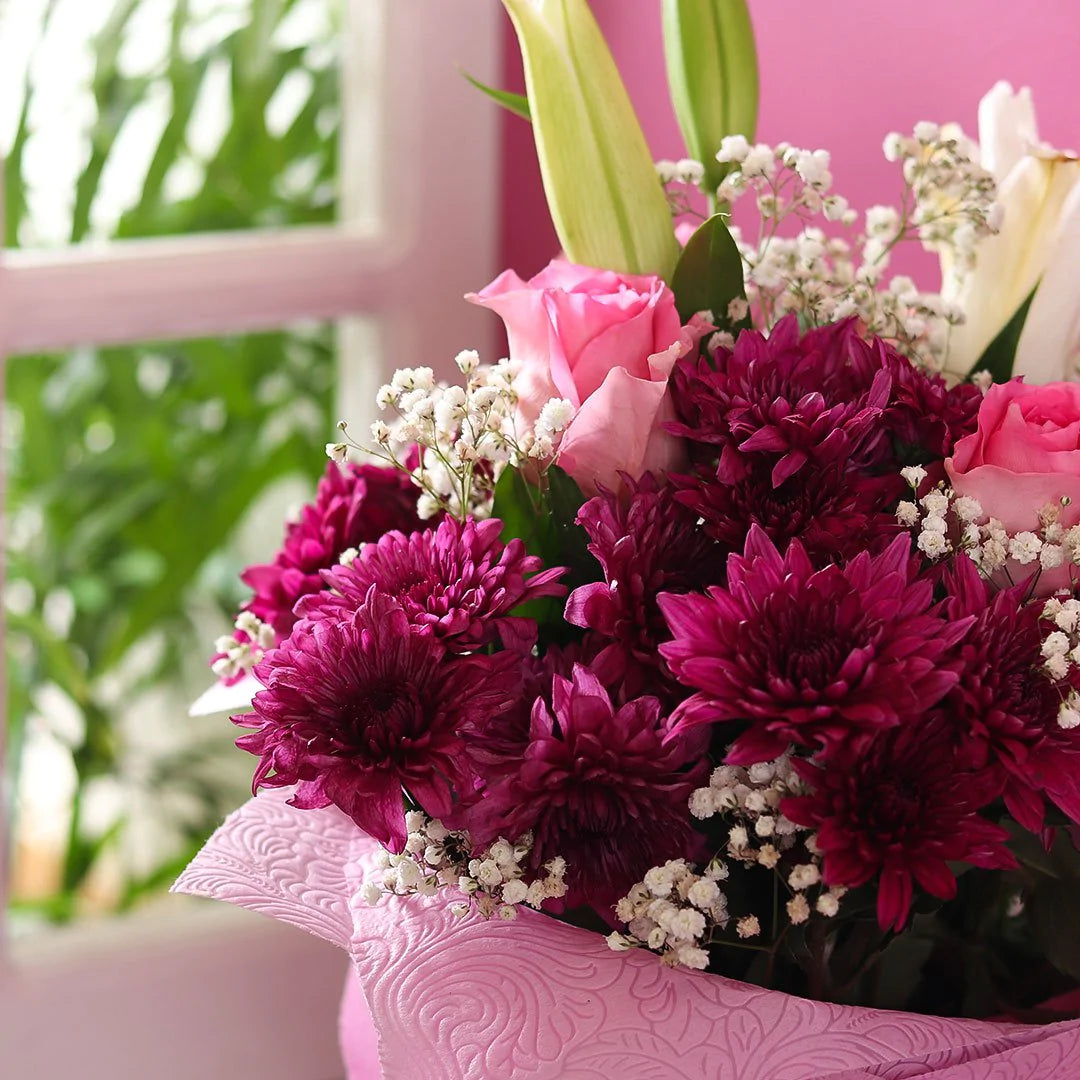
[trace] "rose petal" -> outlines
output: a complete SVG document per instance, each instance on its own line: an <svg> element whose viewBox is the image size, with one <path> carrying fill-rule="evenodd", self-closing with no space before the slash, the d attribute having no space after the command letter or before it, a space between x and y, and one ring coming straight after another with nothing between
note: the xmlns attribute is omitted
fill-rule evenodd
<svg viewBox="0 0 1080 1080"><path fill-rule="evenodd" d="M665 383L635 378L622 367L616 367L608 373L599 389L585 401L565 432L560 450L559 463L578 483L587 494L594 494L600 485L618 491L622 485L621 472L636 480L646 471L669 471L680 467L685 455L683 441L667 433L660 425L675 417Z"/></svg>

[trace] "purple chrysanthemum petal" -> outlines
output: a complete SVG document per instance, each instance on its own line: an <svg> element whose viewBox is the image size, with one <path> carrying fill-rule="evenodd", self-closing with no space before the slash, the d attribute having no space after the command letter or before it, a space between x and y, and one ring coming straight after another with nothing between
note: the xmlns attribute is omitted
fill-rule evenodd
<svg viewBox="0 0 1080 1080"><path fill-rule="evenodd" d="M256 593L245 607L274 628L279 641L287 637L297 619L292 610L302 596L325 589L320 571L334 565L344 550L374 541L390 530L409 532L422 526L416 512L418 490L407 475L396 469L370 465L341 467L331 462L319 484L315 501L302 509L298 520L288 525L283 546L271 563L248 567L240 577Z"/></svg>
<svg viewBox="0 0 1080 1080"><path fill-rule="evenodd" d="M1057 722L1060 705L1073 686L1058 686L1044 674L1041 648L1045 632L1040 625L1041 603L1024 603L1024 585L995 593L980 576L971 560L962 555L954 561L943 581L949 593L948 609L955 618L970 617L974 623L955 650L961 663L959 681L948 697L946 708L962 757L969 767L985 769L995 776L1010 812L1022 826L1038 834L1044 825L1044 795L1073 820L1080 823L1080 729L1065 729Z"/></svg>
<svg viewBox="0 0 1080 1080"><path fill-rule="evenodd" d="M521 692L520 660L511 653L461 658L448 657L436 638L411 625L401 604L371 586L360 607L343 618L299 622L281 647L271 651L254 672L266 687L253 698L254 713L232 718L238 725L257 729L237 740L239 746L261 757L252 789L298 785L292 804L307 809L334 803L374 837L400 851L406 840L402 787L431 815L445 814L457 800L472 798L476 780L463 746L462 730L494 719L512 707Z"/></svg>
<svg viewBox="0 0 1080 1080"><path fill-rule="evenodd" d="M705 761L688 769L688 743L664 739L668 727L658 698L636 697L617 707L598 677L586 667L575 664L571 679L554 676L551 708L539 697L532 708L526 748L507 773L493 784L486 797L468 809L466 821L477 843L532 832L535 842L531 857L534 869L558 854L568 860L568 904L587 902L603 913L650 867L668 859L693 854L697 841L686 806L688 796L704 775Z"/></svg>
<svg viewBox="0 0 1080 1080"><path fill-rule="evenodd" d="M704 596L662 596L658 599L675 639L659 647L677 680L701 692L691 706L675 710L679 725L732 721L746 723L746 730L734 740L727 761L748 764L777 757L792 744L817 750L866 743L876 732L931 710L958 680L956 661L947 654L971 623L970 617L948 621L932 604L932 585L912 578L909 541L902 536L878 556L862 554L847 565L815 570L798 541L793 541L783 559L760 529L753 528L743 556L730 556L727 588L711 587Z"/></svg>
<svg viewBox="0 0 1080 1080"><path fill-rule="evenodd" d="M462 523L447 517L435 528L412 533L391 532L363 548L353 562L324 572L324 578L332 591L306 597L296 609L305 618L344 614L357 608L373 585L398 600L410 623L431 633L455 653L473 652L498 640L519 652L527 652L535 641L535 623L509 613L530 599L565 596L566 588L559 583L564 568L543 569L541 559L528 554L520 538L504 545L500 539L502 524L498 519Z"/></svg>
<svg viewBox="0 0 1080 1080"><path fill-rule="evenodd" d="M723 564L715 545L696 526L695 519L676 502L672 488L648 474L629 486L629 499L618 499L608 492L592 498L580 509L577 520L590 536L589 551L601 565L605 580L578 587L567 600L565 618L570 623L593 631L609 642L603 665L618 665L628 696L670 692L672 682L656 646L669 635L656 599L660 592L687 592L723 578Z"/></svg>
<svg viewBox="0 0 1080 1080"><path fill-rule="evenodd" d="M811 793L785 799L780 808L794 822L816 830L816 843L823 855L823 879L831 886L857 887L877 878L877 914L880 927L900 931L907 920L916 885L939 899L949 899L956 894L956 879L948 863L963 862L979 867L1004 869L1016 865L1005 845L1009 834L977 813L995 796L986 780L963 770L947 727L937 716L884 732L860 750L842 749L823 768L802 760L795 765Z"/></svg>
<svg viewBox="0 0 1080 1080"><path fill-rule="evenodd" d="M925 374L882 341L864 342L853 319L800 334L794 315L782 319L768 336L744 331L731 349L719 349L714 357L687 358L678 365L671 385L679 419L669 429L690 439L695 468L688 475L676 477L680 500L703 520L705 531L728 551L740 551L751 526L760 525L781 549L796 537L819 564L849 557L861 549L878 550L899 530L891 511L903 489L898 470L913 459L938 470L956 441L973 430L981 393L971 385L950 389L939 376Z"/></svg>

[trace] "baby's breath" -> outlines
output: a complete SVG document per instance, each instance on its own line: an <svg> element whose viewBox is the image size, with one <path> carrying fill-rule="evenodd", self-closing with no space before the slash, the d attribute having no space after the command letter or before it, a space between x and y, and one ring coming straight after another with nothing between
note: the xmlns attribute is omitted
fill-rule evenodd
<svg viewBox="0 0 1080 1080"><path fill-rule="evenodd" d="M1037 529L1009 532L998 519L986 516L978 500L970 496L959 496L942 482L918 499L900 501L895 515L900 524L914 533L918 550L935 562L960 550L966 552L985 579L995 586L1007 587L1017 583L1018 577L1067 567L1069 581L1075 584L1080 577L1080 525L1065 529L1059 521L1061 510L1068 500L1047 504L1039 510ZM902 470L903 477L916 494L926 474L920 466Z"/></svg>
<svg viewBox="0 0 1080 1080"><path fill-rule="evenodd" d="M958 130L923 122L909 138L893 133L885 139L885 157L900 164L904 183L900 207L874 206L865 211L863 231L840 238L814 224L819 217L854 230L859 216L845 197L831 191L833 179L828 151L759 143L752 146L741 136L725 137L716 158L732 167L715 195L729 206L753 194L759 219L757 237L732 229L744 262L748 295L756 314L755 325L766 330L792 311L813 326L857 315L870 333L886 339L919 364L936 371L945 364L951 327L963 321L963 312L939 294L921 292L908 276L885 277L894 248L912 239L944 254L951 276L960 281L973 267L977 244L1001 227L993 177L978 164L977 150ZM800 227L794 236L784 233L790 222Z"/></svg>
<svg viewBox="0 0 1080 1080"><path fill-rule="evenodd" d="M539 909L546 900L561 898L566 894L566 862L558 857L543 865L541 874L530 872L527 865L534 839L529 833L512 842L500 837L485 849L475 852L468 832L451 830L417 810L406 814L407 841L402 854L380 853L378 879L366 881L361 888L361 898L374 907L385 894L432 896L444 889L456 889L465 898L451 906L451 912L462 917L474 911L486 917L497 916L506 920L515 919L517 906L522 904Z"/></svg>
<svg viewBox="0 0 1080 1080"><path fill-rule="evenodd" d="M829 919L837 913L844 889L828 889L821 883L821 858L812 833L786 818L779 808L784 797L801 792L801 784L787 754L774 761L758 763L747 769L723 764L713 771L708 786L694 791L689 800L691 814L702 821L718 815L730 822L725 849L700 870L680 858L650 869L616 906L616 917L627 926L628 932L609 935L608 946L619 951L637 947L653 950L669 965L705 969L711 946L755 941L763 935L763 924L772 926L777 942L782 935L780 897L786 896L783 911L792 926L808 921L814 913ZM732 864L774 872L774 899L772 913L745 912L733 916L721 883L729 879Z"/></svg>
<svg viewBox="0 0 1080 1080"><path fill-rule="evenodd" d="M346 423L338 425L348 441L327 444L327 454L337 461L344 460L349 445L407 473L419 489L418 514L425 519L444 512L460 519L490 516L496 482L507 466L519 467L529 461L541 472L556 457L562 435L576 412L571 402L555 398L545 404L532 430L518 431L516 365L506 358L493 365L482 365L475 350L463 350L454 360L465 381L463 385L435 381L431 367L402 368L377 392L377 404L388 416L370 425L371 444L365 446L348 439Z"/></svg>
<svg viewBox="0 0 1080 1080"><path fill-rule="evenodd" d="M212 672L219 677L231 681L249 673L263 659L265 652L275 645L275 633L273 627L261 621L251 611L241 611L236 618L234 626L237 633L233 636L225 635L218 638L215 643L215 651L218 655L211 665Z"/></svg>

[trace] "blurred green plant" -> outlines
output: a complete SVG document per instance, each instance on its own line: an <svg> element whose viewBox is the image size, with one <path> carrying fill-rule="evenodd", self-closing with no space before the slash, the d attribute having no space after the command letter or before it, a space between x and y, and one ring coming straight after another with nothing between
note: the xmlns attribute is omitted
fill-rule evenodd
<svg viewBox="0 0 1080 1080"><path fill-rule="evenodd" d="M210 633L223 632L242 592L230 540L265 491L286 476L300 475L313 482L321 467L334 379L331 327L319 326L279 333L10 358L6 367L7 667L6 780L17 792L28 723L42 721L41 692L60 690L80 719L59 737L70 753L75 782L58 882L49 895L11 897L12 908L61 922L85 909L88 886L106 858L116 864L134 813L122 807L103 825L86 820L85 797L104 778L124 777L131 739L121 715L141 693L173 685L177 699L206 681L207 640L195 633L197 607L217 613ZM316 40L283 44L281 30L311 0L264 0L230 1L233 28L192 52L193 30L215 14L204 1L196 18L188 0L175 0L165 60L148 74L126 74L119 53L147 0L112 0L108 19L93 43L92 111L85 162L74 186L69 241L76 244L94 234L95 206L125 123L146 99L167 89L168 112L136 201L121 213L112 235L133 237L328 221L335 216L338 112L335 18L326 19ZM140 768L137 783L171 812L172 841L148 864L124 867L107 903L123 908L165 885L237 797L236 786L218 774L232 731L220 718L211 729L174 742ZM34 234L24 152L33 135L35 85L28 76L5 166L5 245ZM227 70L227 125L216 149L200 155L191 145L201 91ZM273 104L287 88L296 103L283 123ZM187 176L183 197L170 196L177 168ZM45 7L43 39L56 13L55 0ZM17 799L6 821L19 837ZM182 710L170 723L185 726Z"/></svg>

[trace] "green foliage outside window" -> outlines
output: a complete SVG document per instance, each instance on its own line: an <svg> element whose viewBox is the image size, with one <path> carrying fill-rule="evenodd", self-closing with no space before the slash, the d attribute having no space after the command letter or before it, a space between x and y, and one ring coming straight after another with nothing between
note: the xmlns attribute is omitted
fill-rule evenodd
<svg viewBox="0 0 1080 1080"><path fill-rule="evenodd" d="M303 477L309 490L322 466L333 388L332 328L318 325L277 333L8 358L5 375L7 785L17 793L31 727L44 724L70 756L74 795L50 886L20 890L20 802L12 799L7 821L15 859L12 913L64 922L90 907L124 908L164 886L241 793L224 762L233 732L224 718L200 727L179 711L167 717L145 715L145 721L177 732L152 753L132 754L143 719L130 717L132 702L177 701L209 682L207 637L223 632L242 592L235 578L241 561L230 540L266 491L285 477ZM94 237L104 178L133 112L156 98L166 109L140 192L109 230L117 238L326 222L335 215L338 114L337 26L334 0L225 0L228 32L200 34L216 16L212 4L175 0L163 61L148 73L126 73L117 58L151 0L111 0L110 14L93 43L92 115L72 203L69 243ZM11 247L36 236L24 154L32 138L37 75L23 87L17 128L5 160L5 244ZM169 839L135 860L128 856L139 812L128 796L136 788L169 824ZM225 127L217 147L199 149L198 116L212 81L221 100L216 119ZM277 540L277 526L264 536L264 558ZM58 7L55 0L45 8L45 35Z"/></svg>

